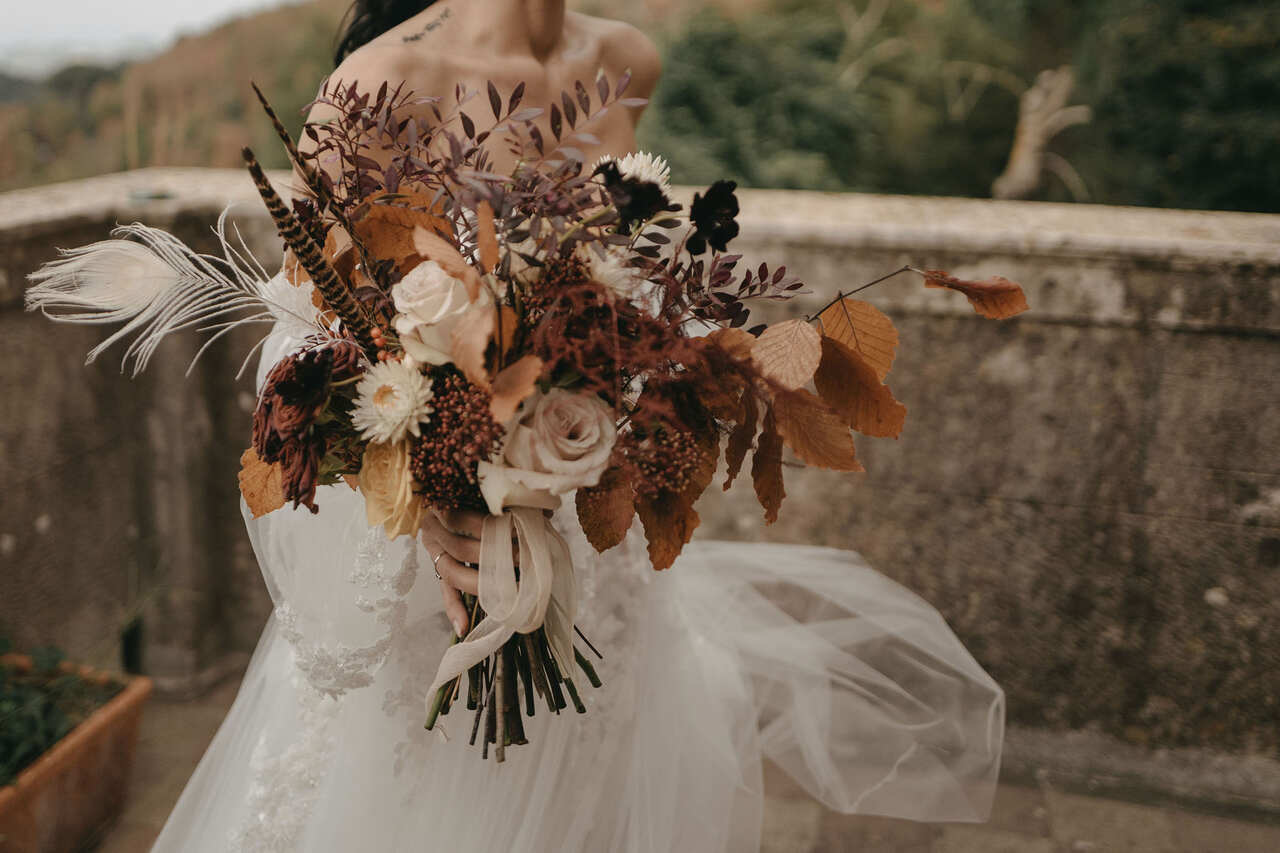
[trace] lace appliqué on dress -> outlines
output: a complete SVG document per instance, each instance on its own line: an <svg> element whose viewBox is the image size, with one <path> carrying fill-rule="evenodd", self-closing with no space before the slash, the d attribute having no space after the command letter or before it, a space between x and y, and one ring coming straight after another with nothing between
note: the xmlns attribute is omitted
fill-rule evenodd
<svg viewBox="0 0 1280 853"><path fill-rule="evenodd" d="M282 751L264 732L255 748L250 765L252 779L244 824L230 836L231 850L241 853L293 853L302 849L299 845L319 794L320 787L326 775L334 741L333 724L339 708L338 699L320 694L301 678L294 678L298 704L298 724L295 738Z"/></svg>
<svg viewBox="0 0 1280 853"><path fill-rule="evenodd" d="M300 628L298 614L287 602L277 606L275 613L282 634L294 649L296 665L311 686L322 694L336 698L348 691L371 686L377 672L385 662L391 647L392 638L402 631L408 608L404 599L412 589L418 573L416 551L411 547L397 569L389 568L388 543L380 528L370 531L359 547L350 580L355 586L383 594L378 598L357 595L354 602L360 610L375 616L384 629L377 640L367 645L357 646L339 642L324 643L309 639Z"/></svg>
<svg viewBox="0 0 1280 853"><path fill-rule="evenodd" d="M393 638L405 637L408 604L405 600L414 587L418 572L416 549L411 547L394 569L389 544L380 529L371 530L359 546L349 579L353 587L369 591L372 595L355 595L354 603L360 611L374 616L383 629L375 642L365 645L315 641L304 634L296 610L285 601L274 610L282 636L291 644L298 705L296 725L284 743L262 734L251 760L252 783L244 824L231 835L232 850L256 853L283 853L297 850L317 798L319 786L327 774L336 732L331 731L345 693L372 685L392 647Z"/></svg>

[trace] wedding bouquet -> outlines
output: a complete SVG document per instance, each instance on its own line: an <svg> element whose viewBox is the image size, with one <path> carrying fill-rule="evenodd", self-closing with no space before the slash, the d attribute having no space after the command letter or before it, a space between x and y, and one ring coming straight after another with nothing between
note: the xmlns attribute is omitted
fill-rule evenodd
<svg viewBox="0 0 1280 853"><path fill-rule="evenodd" d="M269 278L219 222L223 257L196 254L166 233L137 224L121 228L113 240L78 249L34 274L27 305L75 322L126 322L89 357L123 337L137 335L126 354L140 372L165 334L195 325L222 335L247 322L266 320L288 326L301 345L272 366L260 393L239 482L255 517L291 504L317 511L317 486L345 481L364 495L369 523L392 537L415 536L427 511L483 511L478 597L465 596L472 624L446 651L429 694L427 729L462 699L475 714L470 736L502 761L506 745L526 743L523 722L541 700L553 712L585 709L574 679L579 670L598 688L594 667L574 644L575 586L569 551L547 515L572 496L585 538L600 552L617 546L639 518L653 569L670 568L700 522L694 504L711 483L723 453L726 489L752 454L750 476L767 522L775 520L783 498L783 448L808 465L860 472L851 433L896 438L907 414L885 383L899 341L892 322L874 307L842 293L814 316L749 326L753 303L790 298L804 287L782 267L748 267L727 247L739 231L734 183L720 180L695 196L688 210L673 202L666 163L646 153L587 164L580 146L600 145L586 128L608 110L639 104L625 96L628 81L600 77L592 88L579 83L546 110L522 107L523 85L504 99L491 83L484 94L456 89L451 99L417 97L384 84L376 93L341 83L325 86L317 102L337 117L305 126L310 152L302 155L263 98L302 184L298 199L286 206L246 148L247 165L287 247L284 274ZM919 271L927 285L962 291L985 316L1003 318L1027 309L1020 287L1001 278L967 282L937 271ZM510 173L494 171L488 150L500 145L517 159Z"/></svg>

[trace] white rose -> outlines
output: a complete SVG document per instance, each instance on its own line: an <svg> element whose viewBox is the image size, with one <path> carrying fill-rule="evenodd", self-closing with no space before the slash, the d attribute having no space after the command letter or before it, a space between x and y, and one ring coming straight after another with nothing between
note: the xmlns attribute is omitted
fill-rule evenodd
<svg viewBox="0 0 1280 853"><path fill-rule="evenodd" d="M498 514L507 506L530 506L553 509L559 505L559 496L583 487L596 485L608 465L617 436L613 410L596 396L554 389L545 394L535 393L523 403L508 427L507 440L498 463L481 462L478 469L481 490L491 512Z"/></svg>
<svg viewBox="0 0 1280 853"><path fill-rule="evenodd" d="M398 313L392 323L406 352L418 362L438 365L451 362L451 331L470 304L466 286L462 281L451 276L435 261L425 261L413 269L398 283L392 287L391 293Z"/></svg>

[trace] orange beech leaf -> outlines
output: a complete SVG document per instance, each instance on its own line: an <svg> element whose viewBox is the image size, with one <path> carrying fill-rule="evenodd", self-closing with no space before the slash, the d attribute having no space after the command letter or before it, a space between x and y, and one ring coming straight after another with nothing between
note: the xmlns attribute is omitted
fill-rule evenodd
<svg viewBox="0 0 1280 853"><path fill-rule="evenodd" d="M718 346L735 359L741 361L748 361L751 357L752 351L756 344L756 338L745 330L733 328L715 329L704 338Z"/></svg>
<svg viewBox="0 0 1280 853"><path fill-rule="evenodd" d="M744 383L737 374L711 373L699 376L692 370L688 372L691 376L690 381L702 406L716 419L736 423L741 420L743 413L741 395Z"/></svg>
<svg viewBox="0 0 1280 853"><path fill-rule="evenodd" d="M254 518L259 518L284 506L285 500L282 483L282 470L279 463L269 464L261 460L253 449L249 448L240 456L241 469L238 475L240 490Z"/></svg>
<svg viewBox="0 0 1280 853"><path fill-rule="evenodd" d="M598 552L603 552L621 543L632 525L636 512L633 490L630 481L618 466L606 470L596 486L578 489L575 497L578 519L587 539Z"/></svg>
<svg viewBox="0 0 1280 853"><path fill-rule="evenodd" d="M543 361L535 355L526 355L498 373L493 382L490 407L492 416L497 423L504 424L512 417L521 403L532 393L543 370Z"/></svg>
<svg viewBox="0 0 1280 853"><path fill-rule="evenodd" d="M423 227L418 227L413 230L413 243L417 253L427 260L435 261L450 275L462 281L466 286L470 300L474 303L479 296L483 285L479 273L465 261L463 257L451 243L433 231Z"/></svg>
<svg viewBox="0 0 1280 853"><path fill-rule="evenodd" d="M501 334L502 354L503 359L513 347L520 322L519 316L511 306L502 305L500 309L500 326L494 335Z"/></svg>
<svg viewBox="0 0 1280 853"><path fill-rule="evenodd" d="M802 390L780 392L775 398L773 411L777 422L778 431L787 445L807 464L838 471L864 471L857 459L853 442L847 425L841 417L812 393Z"/></svg>
<svg viewBox="0 0 1280 853"><path fill-rule="evenodd" d="M858 354L840 342L831 338L824 338L822 342L822 360L814 379L818 393L824 402L844 418L847 424L855 430L869 436L898 438L903 428L907 411L905 406L894 398L888 386L881 382L874 369Z"/></svg>
<svg viewBox="0 0 1280 853"><path fill-rule="evenodd" d="M698 466L690 476L689 483L682 492L661 492L654 496L637 495L635 505L645 533L651 564L655 570L663 570L671 566L700 524L700 518L693 506L713 479L719 456L719 434L713 427L698 438L700 453Z"/></svg>
<svg viewBox="0 0 1280 853"><path fill-rule="evenodd" d="M416 229L430 229L443 220L429 213L391 205L370 205L359 220L353 222L354 237L362 243L371 257L380 260L393 260L398 267L406 269L416 265L420 253L415 242Z"/></svg>
<svg viewBox="0 0 1280 853"><path fill-rule="evenodd" d="M636 511L642 523L648 545L648 553L653 569L660 571L669 568L692 537L700 522L700 516L688 502L671 493L663 493L655 497L637 496Z"/></svg>
<svg viewBox="0 0 1280 853"><path fill-rule="evenodd" d="M818 367L821 356L821 335L807 322L798 318L769 326L756 341L752 351L752 359L765 377L774 381L786 388L793 390L807 385Z"/></svg>
<svg viewBox="0 0 1280 853"><path fill-rule="evenodd" d="M477 240L480 262L485 272L492 272L498 263L499 259L499 245L497 240L495 227L494 212L488 201L481 201L476 210L478 223Z"/></svg>
<svg viewBox="0 0 1280 853"><path fill-rule="evenodd" d="M726 470L726 477L723 490L728 490L739 472L755 436L759 414L758 404L751 388L743 390L741 403L742 409L742 417L730 434L725 448Z"/></svg>
<svg viewBox="0 0 1280 853"><path fill-rule="evenodd" d="M867 363L874 368L878 377L882 381L889 372L894 360L899 339L896 328L888 317L870 304L859 300L843 299L824 310L818 317L824 335L839 341L860 354Z"/></svg>
<svg viewBox="0 0 1280 853"><path fill-rule="evenodd" d="M1019 284L1000 276L994 276L979 281L961 280L942 270L927 270L923 272L926 287L949 289L963 293L978 314L991 319L1007 319L1030 309L1023 290Z"/></svg>
<svg viewBox="0 0 1280 853"><path fill-rule="evenodd" d="M493 334L496 312L493 305L485 303L474 303L460 317L451 332L451 353L454 363L473 384L486 389L490 388L490 380L485 365L485 354Z"/></svg>
<svg viewBox="0 0 1280 853"><path fill-rule="evenodd" d="M752 477L757 498L764 509L766 523L771 524L777 520L778 512L786 494L783 482L782 457L782 439L778 431L774 412L772 406L766 412L752 462Z"/></svg>

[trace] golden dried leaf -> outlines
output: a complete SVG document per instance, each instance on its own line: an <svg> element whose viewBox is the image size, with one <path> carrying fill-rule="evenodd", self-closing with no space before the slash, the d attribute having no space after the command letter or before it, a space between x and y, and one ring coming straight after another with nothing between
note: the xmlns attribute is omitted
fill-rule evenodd
<svg viewBox="0 0 1280 853"><path fill-rule="evenodd" d="M482 287L482 280L477 270L468 264L460 253L451 243L429 228L419 227L414 230L412 239L416 252L424 258L436 262L450 275L462 281L467 287L469 298L473 303L478 298Z"/></svg>
<svg viewBox="0 0 1280 853"><path fill-rule="evenodd" d="M741 401L741 418L729 436L725 450L726 466L726 478L723 489L728 490L739 472L755 436L759 414L759 409L753 389L744 389Z"/></svg>
<svg viewBox="0 0 1280 853"><path fill-rule="evenodd" d="M773 411L779 432L786 444L807 464L838 471L864 471L857 460L854 445L848 427L840 416L813 394L802 389L781 392L775 396Z"/></svg>
<svg viewBox="0 0 1280 853"><path fill-rule="evenodd" d="M869 436L897 438L903 429L907 408L894 398L888 386L881 382L874 369L858 354L840 342L829 337L822 340L822 360L814 379L818 393L824 402L844 418L847 424L855 430Z"/></svg>
<svg viewBox="0 0 1280 853"><path fill-rule="evenodd" d="M496 314L494 305L486 303L474 303L459 319L451 332L451 353L454 363L473 384L486 389L490 388L490 380L485 365L485 354L493 334Z"/></svg>
<svg viewBox="0 0 1280 853"><path fill-rule="evenodd" d="M645 532L651 564L655 570L663 570L671 566L700 523L700 518L693 506L713 479L719 456L719 433L712 427L699 437L700 454L698 467L690 477L689 485L680 493L664 492L652 497L636 495L636 509Z"/></svg>
<svg viewBox="0 0 1280 853"><path fill-rule="evenodd" d="M765 377L788 389L796 389L807 385L817 368L821 357L821 334L805 320L793 319L769 326L756 341L751 353L753 361Z"/></svg>
<svg viewBox="0 0 1280 853"><path fill-rule="evenodd" d="M481 201L476 210L478 223L477 238L477 243L481 265L486 272L492 272L499 262L499 246L496 235L494 212L488 201Z"/></svg>
<svg viewBox="0 0 1280 853"><path fill-rule="evenodd" d="M630 482L621 469L616 467L606 470L596 486L579 489L575 497L578 519L587 539L598 552L603 552L621 543L629 530L636 514L634 494Z"/></svg>
<svg viewBox="0 0 1280 853"><path fill-rule="evenodd" d="M733 328L721 328L711 332L704 338L718 346L735 359L741 361L749 361L753 349L756 344L756 338L745 330Z"/></svg>
<svg viewBox="0 0 1280 853"><path fill-rule="evenodd" d="M773 408L771 406L766 413L752 461L752 477L757 497L765 512L766 523L774 523L777 519L780 507L786 495L783 481L782 460L782 438L778 432Z"/></svg>
<svg viewBox="0 0 1280 853"><path fill-rule="evenodd" d="M862 356L863 360L875 369L878 378L882 381L889 372L894 360L899 339L896 328L888 317L870 304L859 300L843 299L830 306L818 316L823 334L841 342Z"/></svg>
<svg viewBox="0 0 1280 853"><path fill-rule="evenodd" d="M942 270L926 270L924 274L926 287L949 289L963 293L978 314L991 319L1007 319L1030 309L1020 285L1001 276L996 276L976 281L959 279Z"/></svg>
<svg viewBox="0 0 1280 853"><path fill-rule="evenodd" d="M254 518L259 518L284 506L285 500L282 483L282 473L280 464L268 464L260 459L253 448L249 448L240 456L241 469L238 475L240 490Z"/></svg>
<svg viewBox="0 0 1280 853"><path fill-rule="evenodd" d="M492 384L491 413L496 422L503 424L512 417L522 402L532 393L543 370L543 361L535 355L526 355L497 374Z"/></svg>

